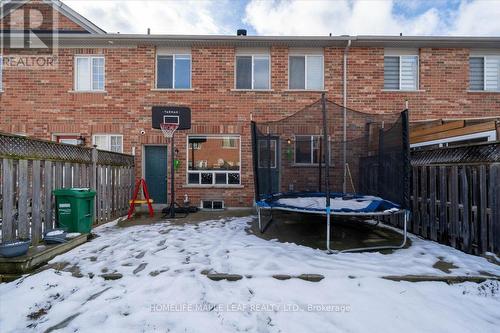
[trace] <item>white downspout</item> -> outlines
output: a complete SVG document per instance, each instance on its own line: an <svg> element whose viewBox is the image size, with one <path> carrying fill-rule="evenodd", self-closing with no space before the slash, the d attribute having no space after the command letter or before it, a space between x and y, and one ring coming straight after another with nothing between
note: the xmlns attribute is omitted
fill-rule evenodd
<svg viewBox="0 0 500 333"><path fill-rule="evenodd" d="M349 39L345 48L343 58L343 167L344 171L343 180L343 192L346 193L347 166L346 146L347 134L346 132L347 128L347 69L347 62L349 49L353 40Z"/></svg>

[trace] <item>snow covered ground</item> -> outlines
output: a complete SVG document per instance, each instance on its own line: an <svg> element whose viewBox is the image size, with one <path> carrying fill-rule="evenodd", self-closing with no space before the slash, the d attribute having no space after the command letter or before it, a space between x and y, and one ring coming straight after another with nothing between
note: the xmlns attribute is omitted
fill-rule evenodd
<svg viewBox="0 0 500 333"><path fill-rule="evenodd" d="M500 267L479 257L471 256L438 244L412 237L412 247L389 254L365 253L328 255L322 251L292 244L264 240L245 232L251 217L203 222L198 225L176 225L168 223L121 228L112 223L96 229L100 237L56 258L51 262L69 262L69 267L78 266L83 277L74 277L71 272L49 269L37 274L0 286L0 332L43 331L60 328L64 332L327 332L496 332L500 326L500 294L498 281L489 281L481 284L469 283L450 285L439 282L395 282L380 278L389 275L448 275L433 266L440 258L457 266L449 275L500 275ZM310 282L295 278L283 281L272 278L274 274L321 274L326 277L320 282ZM238 281L212 281L201 273L208 270L223 273L249 275ZM116 271L124 275L119 280L105 280L99 275Z"/></svg>

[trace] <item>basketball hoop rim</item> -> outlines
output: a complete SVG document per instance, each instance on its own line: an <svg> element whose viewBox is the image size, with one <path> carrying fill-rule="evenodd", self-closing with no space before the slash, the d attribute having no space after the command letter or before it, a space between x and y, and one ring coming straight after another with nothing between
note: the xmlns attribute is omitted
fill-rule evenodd
<svg viewBox="0 0 500 333"><path fill-rule="evenodd" d="M161 125L160 123L160 128L166 138L172 138L176 130L178 129L179 125L180 124L166 123L162 123Z"/></svg>

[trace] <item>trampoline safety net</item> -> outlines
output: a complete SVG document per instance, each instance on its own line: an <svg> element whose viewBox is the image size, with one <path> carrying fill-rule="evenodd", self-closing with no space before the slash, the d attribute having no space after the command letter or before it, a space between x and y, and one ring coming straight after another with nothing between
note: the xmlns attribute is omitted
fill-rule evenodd
<svg viewBox="0 0 500 333"><path fill-rule="evenodd" d="M276 121L257 123L252 121L254 169L255 173L256 201L262 200L273 194L287 192L325 192L327 183L331 192L374 195L398 204L405 210L409 207L409 147L408 114L407 110L390 114L369 114L350 109L326 100L325 104L326 116L326 124L328 139L324 143L323 134L324 123L322 99L285 118ZM329 159L329 178L325 177L325 158Z"/></svg>

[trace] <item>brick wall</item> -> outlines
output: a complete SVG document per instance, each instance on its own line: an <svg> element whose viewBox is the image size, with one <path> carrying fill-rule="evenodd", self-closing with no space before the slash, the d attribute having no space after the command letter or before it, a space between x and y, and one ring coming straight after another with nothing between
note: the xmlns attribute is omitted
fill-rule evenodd
<svg viewBox="0 0 500 333"><path fill-rule="evenodd" d="M192 110L193 126L191 130L178 132L175 142L182 165L175 176L179 202L187 193L195 204L202 198L225 198L227 206L247 206L253 202L253 181L250 118L259 121L280 119L299 110L320 98L320 93L288 91L288 48L283 46L271 47L271 91L260 92L234 91L234 66L235 48L227 46L198 46L192 48L192 91L155 91L155 46L141 45L137 47L123 48L113 47L101 49L60 49L58 68L54 70L25 70L5 69L3 75L4 92L0 94L0 131L23 133L45 139L51 139L53 134L81 133L90 144L92 133L124 134L124 153L130 153L135 146L138 177L141 173L142 145L166 143L160 131L151 129L151 106L156 105L176 105L189 106ZM393 113L403 110L405 99L409 100L411 120L421 120L429 118L500 116L500 93L467 93L468 63L469 49L420 49L420 92L383 92L383 48L352 48L349 53L348 90L348 107L362 111L376 113ZM194 188L186 185L186 137L188 133L205 134L241 134L241 188ZM77 93L73 91L74 56L78 54L103 54L106 59L106 72L105 93ZM343 49L325 48L325 86L329 100L342 104L342 63ZM139 134L142 129L147 132L143 135Z"/></svg>

